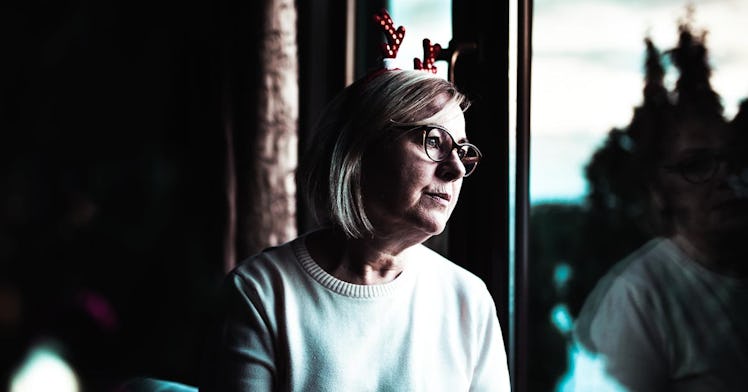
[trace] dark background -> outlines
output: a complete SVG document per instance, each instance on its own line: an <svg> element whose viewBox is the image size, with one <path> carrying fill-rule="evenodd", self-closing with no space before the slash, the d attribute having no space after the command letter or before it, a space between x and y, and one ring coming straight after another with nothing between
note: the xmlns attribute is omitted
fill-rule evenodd
<svg viewBox="0 0 748 392"><path fill-rule="evenodd" d="M41 339L53 339L89 390L102 390L131 375L150 374L192 381L201 322L213 286L222 273L221 246L226 209L222 193L223 143L219 105L222 60L221 36L226 34L225 6L252 14L229 3L126 2L106 1L27 1L3 6L0 11L3 57L0 77L2 142L0 188L0 288L5 306L0 331L0 358L4 381L28 348Z"/></svg>
<svg viewBox="0 0 748 392"><path fill-rule="evenodd" d="M195 384L202 324L214 289L223 274L223 241L226 223L224 114L226 106L252 105L248 91L256 78L258 7L253 2L103 1L26 1L3 5L0 11L0 133L0 369L2 386L32 344L51 338L80 377L86 390L104 390L131 376L146 374ZM248 114L238 114L233 122L251 139Z"/></svg>
<svg viewBox="0 0 748 392"><path fill-rule="evenodd" d="M49 341L79 375L85 391L109 390L130 377L150 376L196 385L204 322L211 312L214 291L224 275L228 215L226 157L230 148L239 161L251 162L257 123L253 110L262 75L258 66L264 7L261 1L207 1L31 0L0 5L0 257L0 385L4 386L31 346ZM476 131L470 136L486 155L480 169L464 187L443 245L452 259L482 277L495 297L507 345L509 336L507 248L508 162L508 4L500 5L498 13L485 12L497 6L484 1L466 1L453 4L455 43L477 43L481 49L463 55L457 69L458 83L475 102L466 116ZM325 103L344 86L346 0L298 0L299 140L303 147L307 130ZM385 1L365 1L357 10L355 77L367 72L376 56L360 48L377 41L369 26L371 15L383 6ZM253 190L240 180L237 198L239 214L252 203ZM304 232L313 224L300 201L297 228ZM254 251L239 238L234 246L237 261ZM242 220L239 230L262 229Z"/></svg>

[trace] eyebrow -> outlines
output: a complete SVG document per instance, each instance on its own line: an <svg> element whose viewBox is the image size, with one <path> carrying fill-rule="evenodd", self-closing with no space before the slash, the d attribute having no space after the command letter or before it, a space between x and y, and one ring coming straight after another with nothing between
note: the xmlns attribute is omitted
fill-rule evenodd
<svg viewBox="0 0 748 392"><path fill-rule="evenodd" d="M466 136L459 139L454 139L454 136L451 131L447 128L443 126L436 124L427 124L422 127L437 127L444 130L448 132L449 134L455 141L456 142L460 144L469 143L469 141Z"/></svg>

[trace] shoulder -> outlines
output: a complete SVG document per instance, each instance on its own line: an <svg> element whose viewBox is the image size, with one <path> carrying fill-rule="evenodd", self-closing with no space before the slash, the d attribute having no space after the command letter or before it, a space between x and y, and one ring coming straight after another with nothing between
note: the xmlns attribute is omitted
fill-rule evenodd
<svg viewBox="0 0 748 392"><path fill-rule="evenodd" d="M294 246L295 242L300 239L297 238L279 245L266 248L255 254L240 261L230 272L230 274L245 276L256 274L262 274L282 271L286 269L288 263L295 261Z"/></svg>
<svg viewBox="0 0 748 392"><path fill-rule="evenodd" d="M430 275L434 278L444 279L471 285L484 285L482 280L470 271L448 259L437 252L422 244L414 247L411 255L412 259L417 265L422 274Z"/></svg>
<svg viewBox="0 0 748 392"><path fill-rule="evenodd" d="M232 291L238 291L246 295L259 296L266 300L275 292L289 286L294 286L288 281L296 281L302 274L294 248L300 238L296 238L285 243L267 248L239 262L226 276L224 282L224 289Z"/></svg>
<svg viewBox="0 0 748 392"><path fill-rule="evenodd" d="M491 298L485 283L485 282L472 272L457 264L424 245L417 245L413 250L411 255L413 264L415 264L418 272L418 277L421 284L426 284L438 287L443 290L451 288L451 291L460 296Z"/></svg>
<svg viewBox="0 0 748 392"><path fill-rule="evenodd" d="M661 238L655 238L646 243L613 266L596 285L593 291L594 295L607 294L612 294L632 291L640 293L661 287L662 279L672 276L672 269L676 267L674 260L681 257L674 244L669 239Z"/></svg>
<svg viewBox="0 0 748 392"><path fill-rule="evenodd" d="M657 238L648 242L612 267L596 285L587 297L575 325L578 332L589 330L595 324L616 325L645 320L653 321L654 314L660 314L668 295L666 282L675 279L677 264L672 261L681 255L669 239Z"/></svg>
<svg viewBox="0 0 748 392"><path fill-rule="evenodd" d="M598 283L594 291L609 291L605 288L613 288L634 287L638 290L644 290L649 287L658 286L660 280L664 278L672 267L671 259L675 256L674 251L674 246L671 241L665 238L656 238L649 241L631 253L612 267Z"/></svg>

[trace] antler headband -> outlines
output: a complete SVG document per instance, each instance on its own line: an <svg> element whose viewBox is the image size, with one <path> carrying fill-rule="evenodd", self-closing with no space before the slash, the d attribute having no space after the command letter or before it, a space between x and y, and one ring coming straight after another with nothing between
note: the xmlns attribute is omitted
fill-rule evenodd
<svg viewBox="0 0 748 392"><path fill-rule="evenodd" d="M388 12L386 10L382 9L379 14L374 14L374 20L384 33L387 41L386 43L381 43L380 48L383 58L383 67L386 69L394 69L394 60L396 57L405 34L405 27L399 26L396 30L394 27L394 23Z"/></svg>
<svg viewBox="0 0 748 392"><path fill-rule="evenodd" d="M405 29L402 25L395 29L393 20L385 9L381 9L380 13L374 15L374 21L380 28L385 35L387 43L381 43L380 48L382 54L383 68L386 70L398 69L393 64L405 34ZM423 60L414 57L414 69L428 71L434 73L438 72L435 63L442 49L439 44L432 45L429 39L423 39L424 56Z"/></svg>
<svg viewBox="0 0 748 392"><path fill-rule="evenodd" d="M433 73L437 73L437 68L434 64L441 51L442 47L438 44L431 45L430 39L426 38L423 40L423 44L424 58L422 62L419 58L414 58L414 69L425 70Z"/></svg>

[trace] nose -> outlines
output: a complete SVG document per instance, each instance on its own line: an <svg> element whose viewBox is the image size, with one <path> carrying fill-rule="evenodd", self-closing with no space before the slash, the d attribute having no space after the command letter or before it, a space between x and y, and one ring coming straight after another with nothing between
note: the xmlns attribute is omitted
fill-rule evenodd
<svg viewBox="0 0 748 392"><path fill-rule="evenodd" d="M457 149L456 148L451 151L448 157L439 163L437 170L437 175L444 180L452 182L460 179L464 177L466 173L465 168L457 153Z"/></svg>
<svg viewBox="0 0 748 392"><path fill-rule="evenodd" d="M740 159L730 156L725 157L720 161L716 171L715 176L722 178L737 177L741 179L747 179L746 174L748 171L748 165Z"/></svg>
<svg viewBox="0 0 748 392"><path fill-rule="evenodd" d="M748 167L745 165L732 165L725 179L726 184L737 196L742 197L748 197Z"/></svg>

